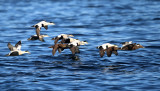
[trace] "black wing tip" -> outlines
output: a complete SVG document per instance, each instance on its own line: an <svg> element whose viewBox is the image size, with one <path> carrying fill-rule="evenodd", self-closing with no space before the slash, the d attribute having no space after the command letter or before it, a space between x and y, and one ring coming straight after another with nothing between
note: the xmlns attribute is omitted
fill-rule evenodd
<svg viewBox="0 0 160 91"><path fill-rule="evenodd" d="M19 41L18 42L17 44L21 44L21 40Z"/></svg>

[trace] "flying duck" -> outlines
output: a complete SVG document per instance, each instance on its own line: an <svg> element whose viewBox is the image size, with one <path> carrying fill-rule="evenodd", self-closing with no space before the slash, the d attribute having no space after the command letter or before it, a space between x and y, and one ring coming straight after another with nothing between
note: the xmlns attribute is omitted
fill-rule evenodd
<svg viewBox="0 0 160 91"><path fill-rule="evenodd" d="M108 57L111 57L112 53L113 52L117 57L118 54L117 49L118 51L118 47L119 46L108 43L104 43L106 44L103 44L97 47L99 50L99 54L102 58L104 55L106 50L106 52Z"/></svg>
<svg viewBox="0 0 160 91"><path fill-rule="evenodd" d="M73 55L76 53L79 53L80 52L78 46L87 44L89 43L85 41L81 41L76 39L76 40L70 43L66 43L62 44L63 43L55 44L52 46L48 48L53 48L52 53L53 55L53 57L58 49L59 54L60 53L65 49L70 49Z"/></svg>
<svg viewBox="0 0 160 91"><path fill-rule="evenodd" d="M133 43L129 44L122 46L120 50L135 50L141 48L145 48L140 44Z"/></svg>
<svg viewBox="0 0 160 91"><path fill-rule="evenodd" d="M59 40L64 40L62 39L66 40L64 39L69 39L69 37L75 37L73 35L65 34L61 34L57 36L51 39L56 41L54 41L55 45L58 41Z"/></svg>
<svg viewBox="0 0 160 91"><path fill-rule="evenodd" d="M33 27L37 28L36 29L36 34L40 41L45 41L43 39L43 35L40 35L41 26L42 27L43 27L47 30L48 29L48 25L56 25L52 22L50 22L42 21L32 26Z"/></svg>
<svg viewBox="0 0 160 91"><path fill-rule="evenodd" d="M73 55L74 54L76 53L76 47L74 46L70 46L67 44L56 44L54 45L49 47L49 48L53 48L52 53L53 57L54 56L58 48L58 52L61 53L62 50L66 49L70 49Z"/></svg>
<svg viewBox="0 0 160 91"><path fill-rule="evenodd" d="M81 41L77 39L72 42L67 44L70 46L75 48L73 48L75 51L75 53L80 53L79 46L82 45L88 44L88 42L86 41Z"/></svg>
<svg viewBox="0 0 160 91"><path fill-rule="evenodd" d="M50 37L47 35L42 35L36 36L38 35L32 35L31 37L26 40L38 40L38 39L43 42L44 42L43 36L44 37Z"/></svg>
<svg viewBox="0 0 160 91"><path fill-rule="evenodd" d="M7 45L10 51L10 53L5 56L16 56L21 55L26 53L30 54L30 52L28 51L21 51L21 41L17 42L19 43L15 43L17 44L14 46L9 43L7 44L9 45Z"/></svg>
<svg viewBox="0 0 160 91"><path fill-rule="evenodd" d="M30 27L35 27L37 31L38 29L40 32L41 27L43 27L47 30L48 29L48 25L56 25L52 22L50 22L42 21Z"/></svg>

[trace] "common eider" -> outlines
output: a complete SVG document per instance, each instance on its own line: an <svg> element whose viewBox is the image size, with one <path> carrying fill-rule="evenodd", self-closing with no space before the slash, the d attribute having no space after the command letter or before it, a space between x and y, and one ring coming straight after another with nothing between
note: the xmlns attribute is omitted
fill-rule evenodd
<svg viewBox="0 0 160 91"><path fill-rule="evenodd" d="M15 43L17 44L14 46L9 43L7 44L9 45L7 45L10 50L10 53L5 56L16 56L21 55L26 53L30 54L30 52L28 51L21 51L21 41L17 42L19 43Z"/></svg>
<svg viewBox="0 0 160 91"><path fill-rule="evenodd" d="M81 52L79 51L79 47L77 46L88 44L88 42L84 41L76 40L70 43L66 43L62 44L64 43L55 44L52 46L48 48L53 48L52 53L53 57L58 49L59 54L60 53L65 49L70 49L73 55L76 53L77 53Z"/></svg>
<svg viewBox="0 0 160 91"><path fill-rule="evenodd" d="M74 54L76 53L76 48L77 47L66 44L56 44L54 45L49 47L49 48L53 48L52 53L53 57L58 49L59 54L60 53L61 53L62 50L66 49L70 49L73 55Z"/></svg>
<svg viewBox="0 0 160 91"><path fill-rule="evenodd" d="M75 48L73 48L75 51L75 53L80 53L79 46L82 45L88 44L88 42L86 41L81 41L77 39L72 42L67 44L70 46Z"/></svg>
<svg viewBox="0 0 160 91"><path fill-rule="evenodd" d="M44 42L43 36L44 37L50 37L47 35L42 35L36 36L38 35L32 35L31 37L26 40L39 40L43 42Z"/></svg>
<svg viewBox="0 0 160 91"><path fill-rule="evenodd" d="M41 27L43 27L47 30L48 29L48 25L56 25L52 22L50 22L42 21L30 27L35 27L37 31L38 29L40 32Z"/></svg>
<svg viewBox="0 0 160 91"><path fill-rule="evenodd" d="M135 50L140 48L144 48L141 44L131 43L133 44L128 44L124 46L122 46L120 50Z"/></svg>
<svg viewBox="0 0 160 91"><path fill-rule="evenodd" d="M69 39L71 37L75 37L73 35L65 34L61 34L55 37L51 39L56 41L54 41L55 45L58 41L58 40L62 40Z"/></svg>
<svg viewBox="0 0 160 91"><path fill-rule="evenodd" d="M42 21L32 26L33 27L37 28L36 29L36 32L37 38L35 38L35 36L30 36L34 38L33 39L37 39L38 38L40 41L44 41L43 36L44 38L44 35L40 35L41 26L42 27L43 27L47 30L48 29L48 25L56 25L52 22L50 22ZM33 38L29 38L31 39Z"/></svg>
<svg viewBox="0 0 160 91"><path fill-rule="evenodd" d="M106 44L103 44L97 47L99 50L99 54L102 58L104 55L106 50L106 52L108 57L111 57L112 53L113 52L117 57L118 54L117 49L118 51L118 47L119 46L108 43L104 43Z"/></svg>

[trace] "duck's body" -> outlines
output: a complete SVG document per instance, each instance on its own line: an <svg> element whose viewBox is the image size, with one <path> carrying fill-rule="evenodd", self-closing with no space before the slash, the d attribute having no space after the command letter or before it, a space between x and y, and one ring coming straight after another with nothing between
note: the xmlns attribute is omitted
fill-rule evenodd
<svg viewBox="0 0 160 91"><path fill-rule="evenodd" d="M51 39L56 41L54 41L55 44L60 40L66 41L64 40L69 39L71 38L69 37L75 37L73 35L65 34L61 34L57 36Z"/></svg>
<svg viewBox="0 0 160 91"><path fill-rule="evenodd" d="M61 54L61 50L62 51L65 49L70 49L73 55L74 54L76 53L76 47L74 46L70 46L67 44L56 44L48 48L53 48L52 53L53 57L58 49L59 54L60 52Z"/></svg>
<svg viewBox="0 0 160 91"><path fill-rule="evenodd" d="M29 54L31 53L28 51L24 51L18 50L20 51L10 51L10 53L5 56L17 56L28 53Z"/></svg>
<svg viewBox="0 0 160 91"><path fill-rule="evenodd" d="M78 40L79 39L69 38L64 38L58 43L63 43L61 44L66 43L71 43Z"/></svg>
<svg viewBox="0 0 160 91"><path fill-rule="evenodd" d="M129 44L121 47L121 50L135 50L141 48L145 48L143 46L139 44L133 43L134 44Z"/></svg>
<svg viewBox="0 0 160 91"><path fill-rule="evenodd" d="M44 37L50 37L47 35L42 35L36 36L38 35L32 35L31 37L26 40L39 40L43 42L44 42L43 36Z"/></svg>
<svg viewBox="0 0 160 91"><path fill-rule="evenodd" d="M10 50L10 53L5 56L16 56L21 55L27 53L31 53L27 51L21 51L21 41L20 41L14 46L13 46L9 43L7 44L9 45L7 45Z"/></svg>
<svg viewBox="0 0 160 91"><path fill-rule="evenodd" d="M85 41L81 41L77 39L74 40L67 45L71 45L78 46L87 44L89 43Z"/></svg>
<svg viewBox="0 0 160 91"><path fill-rule="evenodd" d="M48 25L56 25L52 22L50 22L42 21L32 26L33 27L37 28L36 29L36 32L37 36L40 36L40 31L42 26L43 27L47 30L48 29Z"/></svg>
<svg viewBox="0 0 160 91"><path fill-rule="evenodd" d="M99 53L101 57L103 57L105 53L106 50L106 52L108 57L111 57L112 53L113 52L117 57L118 54L117 49L118 51L118 47L119 46L108 43L104 43L106 44L101 44L103 45L96 47L99 49Z"/></svg>
<svg viewBox="0 0 160 91"><path fill-rule="evenodd" d="M75 37L72 35L65 34L61 34L53 38L51 39L56 41L53 42L56 44L48 48L53 48L52 53L54 57L56 51L58 50L60 54L64 49L70 49L72 53L73 54L81 52L79 51L79 47L77 46L88 44L86 41L81 41L77 39L71 38L69 37ZM58 40L63 40L61 41L60 41L57 45Z"/></svg>
<svg viewBox="0 0 160 91"><path fill-rule="evenodd" d="M43 27L47 30L48 29L48 25L56 25L52 22L50 22L42 21L32 26L33 27L41 29L41 27Z"/></svg>
<svg viewBox="0 0 160 91"><path fill-rule="evenodd" d="M79 46L82 45L88 44L89 43L85 41L81 41L77 39L75 40L70 43L68 43L68 47L69 45L72 49L73 51L74 49L75 53L80 53Z"/></svg>
<svg viewBox="0 0 160 91"><path fill-rule="evenodd" d="M130 45L128 44L133 44L133 42L131 41L127 42L122 42L122 44L121 42L122 46Z"/></svg>

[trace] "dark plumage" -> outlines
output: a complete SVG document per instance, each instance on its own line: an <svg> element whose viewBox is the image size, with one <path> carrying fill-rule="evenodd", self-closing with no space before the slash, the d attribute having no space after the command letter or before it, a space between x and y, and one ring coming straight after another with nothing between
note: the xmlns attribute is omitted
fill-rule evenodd
<svg viewBox="0 0 160 91"><path fill-rule="evenodd" d="M79 49L77 49L77 47L73 45L63 44L56 44L48 48L53 48L52 53L53 57L58 49L59 54L60 52L61 54L61 50L62 51L65 49L71 49L69 50L73 53L71 54L75 54Z"/></svg>
<svg viewBox="0 0 160 91"><path fill-rule="evenodd" d="M43 42L44 42L46 41L42 38L46 37L50 37L47 35L42 35L38 36L36 35L32 35L31 37L26 40L39 40Z"/></svg>
<svg viewBox="0 0 160 91"><path fill-rule="evenodd" d="M121 50L135 50L141 48L145 48L143 46L139 44L133 43L134 44L129 44L122 47Z"/></svg>

